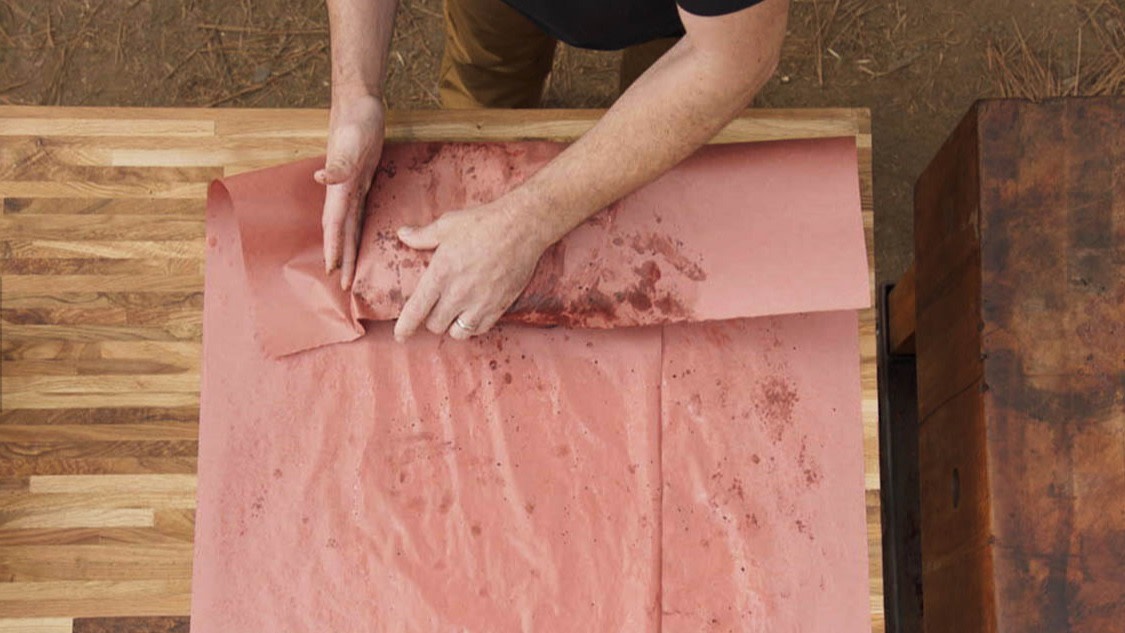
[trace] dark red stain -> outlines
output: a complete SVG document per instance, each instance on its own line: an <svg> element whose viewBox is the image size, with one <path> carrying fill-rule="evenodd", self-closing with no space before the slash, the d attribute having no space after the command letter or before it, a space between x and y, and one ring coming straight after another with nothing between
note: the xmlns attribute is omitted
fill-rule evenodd
<svg viewBox="0 0 1125 633"><path fill-rule="evenodd" d="M503 376L503 380L505 384L511 384L513 381L513 377L511 373L509 372L505 372Z"/></svg>
<svg viewBox="0 0 1125 633"><path fill-rule="evenodd" d="M453 502L452 495L448 492L444 492L438 506L438 511L442 514L448 513L452 506Z"/></svg>
<svg viewBox="0 0 1125 633"><path fill-rule="evenodd" d="M616 313L614 300L600 290L596 284L579 292L575 298L563 301L565 289L561 283L565 262L565 245L558 243L547 250L540 260L529 284L501 320L529 325L574 327L591 324L603 324L611 322Z"/></svg>
<svg viewBox="0 0 1125 633"><path fill-rule="evenodd" d="M625 298L634 309L641 312L650 311L653 306L653 297L656 292L655 283L661 279L661 272L659 267L654 261L648 260L641 267L633 269L638 278L638 282L625 293ZM675 303L671 297L666 296L665 298Z"/></svg>
<svg viewBox="0 0 1125 633"><path fill-rule="evenodd" d="M783 376L771 376L758 381L753 398L754 409L765 425L770 436L775 442L781 441L787 428L792 425L794 410L800 399L793 381Z"/></svg>
<svg viewBox="0 0 1125 633"><path fill-rule="evenodd" d="M395 231L388 229L370 232L367 240L361 247L361 251L378 253L378 261L389 269L400 275L403 270L423 269L429 263L430 253L426 251L417 251L408 247L398 237ZM405 298L400 287L396 285L386 289L372 287L363 275L363 271L357 271L357 277L353 285L353 292L369 305L374 306L388 305L401 307L405 302Z"/></svg>
<svg viewBox="0 0 1125 633"><path fill-rule="evenodd" d="M528 286L504 316L502 321L541 326L582 327L587 326L602 327L615 324L628 325L642 322L643 313L650 313L655 309L664 320L683 320L691 317L691 312L672 292L657 290L657 283L663 276L657 261L649 260L633 270L636 280L624 290L609 295L601 289L598 281L579 289L563 287L562 277L565 261L565 249L560 243L544 254ZM627 305L626 312L618 309Z"/></svg>
<svg viewBox="0 0 1125 633"><path fill-rule="evenodd" d="M677 293L658 290L657 285L666 272L660 265L665 264L687 279L698 282L708 277L697 261L683 253L683 242L665 235L615 236L612 241L616 247L630 247L638 253L654 257L632 270L636 278L623 288L615 282L612 289L602 288L599 279L579 288L562 281L566 255L565 246L560 243L549 248L540 259L528 285L500 321L536 326L591 327L682 321L692 318L692 311L685 306ZM525 177L528 149L520 144L431 143L416 148L397 160L386 159L378 174L392 179L400 168L429 177L424 184L427 199L433 207L470 204L464 186L450 192L442 188L430 165L439 159L457 166L465 177L475 173L475 165L484 162L501 165L512 184ZM432 253L412 250L401 242L393 230L385 229L368 233L360 250L379 253L380 264L401 275L404 270L420 271L428 265ZM406 302L400 287L377 289L362 283L362 271L353 291L370 306L401 306ZM617 201L588 220L591 225L611 228L622 205Z"/></svg>
<svg viewBox="0 0 1125 633"><path fill-rule="evenodd" d="M397 168L394 160L387 160L381 163L375 170L375 180L378 181L382 177L393 179L397 174Z"/></svg>
<svg viewBox="0 0 1125 633"><path fill-rule="evenodd" d="M265 500L264 495L258 495L252 503L250 515L254 518L260 518L264 512L264 502Z"/></svg>
<svg viewBox="0 0 1125 633"><path fill-rule="evenodd" d="M412 157L407 169L416 173L421 173L425 171L426 166L433 162L436 157L440 154L445 144L439 143L429 143L421 147L422 151L418 154Z"/></svg>
<svg viewBox="0 0 1125 633"><path fill-rule="evenodd" d="M810 526L802 520L799 519L795 521L795 526L800 534L804 535L811 541L815 540L814 536L811 531Z"/></svg>
<svg viewBox="0 0 1125 633"><path fill-rule="evenodd" d="M798 458L798 464L804 477L806 485L811 488L817 487L823 478L823 474L813 458L809 455L808 448L808 437L803 437L801 443L801 449Z"/></svg>
<svg viewBox="0 0 1125 633"><path fill-rule="evenodd" d="M634 251L639 254L659 255L672 267L690 280L699 282L707 279L707 274L697 262L693 261L682 252L683 246L682 242L676 241L666 235L651 234L647 236L637 235L632 236L630 244Z"/></svg>

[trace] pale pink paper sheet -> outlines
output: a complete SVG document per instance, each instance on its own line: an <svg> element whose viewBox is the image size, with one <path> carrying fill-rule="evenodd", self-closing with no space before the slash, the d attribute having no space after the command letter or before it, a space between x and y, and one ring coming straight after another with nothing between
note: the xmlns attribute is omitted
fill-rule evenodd
<svg viewBox="0 0 1125 633"><path fill-rule="evenodd" d="M659 179L593 217L544 254L530 285L506 316L507 322L601 328L710 320L861 307L869 300L862 224L856 210L859 194L856 173L820 167L856 162L853 138L740 145L709 146ZM444 212L489 201L516 185L561 151L563 145L548 143L502 144L405 144L388 146L369 198L353 295L340 290L338 282L323 275L320 214L323 190L308 183L323 159L314 159L232 180L215 195L230 197L239 219L248 272L257 305L259 333L268 354L282 355L324 344L354 339L364 331L360 320L393 320L427 264L428 253L409 250L394 235L399 225L426 225Z"/></svg>
<svg viewBox="0 0 1125 633"><path fill-rule="evenodd" d="M778 193L779 180L757 180L761 196L718 198L710 207L689 207L681 216L726 227L725 237L771 254L733 273L708 254L707 281L735 297L709 304L697 286L691 305L695 316L726 317L715 305L759 311L743 292L769 300L768 284L802 313L709 322L601 329L541 328L510 324L464 344L422 333L403 346L392 342L390 322L357 323L357 303L316 276L319 229L290 230L318 212L318 193L304 181L314 164L240 177L215 188L209 204L203 382L192 628L196 633L294 632L697 632L701 630L848 633L870 630L856 309L867 295L866 276L834 270L830 281L795 272L807 287L793 284L777 271L801 268L804 252L833 253L819 270L854 268L851 254L863 252L854 154L839 153L840 141L808 142L784 179L793 194ZM749 232L751 226L786 226L806 214L804 190L831 204L816 213L842 217L838 236L792 230L781 245ZM239 238L235 208L264 202L276 211L276 230ZM688 182L720 169L731 182L745 175L722 165L761 152L780 155L775 146L744 146L686 178ZM251 283L245 264L271 261L287 274L286 283ZM408 294L411 279L368 259L369 278ZM374 218L441 211L421 197L419 206L381 206ZM600 258L606 250L567 247L567 266L583 266L575 252ZM309 349L280 359L265 354L262 337L274 337L273 351ZM591 224L581 230L611 232L624 223L624 204L615 223ZM484 158L475 169L496 176L499 163ZM665 322L657 311L641 311L656 324ZM569 301L566 287L555 286L560 303Z"/></svg>

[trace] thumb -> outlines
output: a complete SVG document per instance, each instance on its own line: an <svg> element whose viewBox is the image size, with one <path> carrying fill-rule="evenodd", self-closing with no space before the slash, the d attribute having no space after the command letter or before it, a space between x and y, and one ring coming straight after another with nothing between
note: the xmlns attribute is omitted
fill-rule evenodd
<svg viewBox="0 0 1125 633"><path fill-rule="evenodd" d="M334 130L329 142L326 167L317 171L314 175L315 180L321 184L332 185L344 183L356 176L363 148L357 140L356 135L345 133L347 130Z"/></svg>
<svg viewBox="0 0 1125 633"><path fill-rule="evenodd" d="M437 248L442 240L441 231L441 226L439 220L423 227L413 227L405 226L400 228L397 232L399 239L410 248L418 250L432 250Z"/></svg>
<svg viewBox="0 0 1125 633"><path fill-rule="evenodd" d="M351 179L355 170L356 161L349 157L341 156L329 157L328 162L324 168L315 172L314 177L317 182L324 185L331 185L343 183Z"/></svg>

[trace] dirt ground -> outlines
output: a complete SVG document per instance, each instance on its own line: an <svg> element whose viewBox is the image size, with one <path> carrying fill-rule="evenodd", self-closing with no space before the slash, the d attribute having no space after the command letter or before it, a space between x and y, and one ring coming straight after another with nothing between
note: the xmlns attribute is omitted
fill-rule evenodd
<svg viewBox="0 0 1125 633"><path fill-rule="evenodd" d="M878 277L893 280L912 258L912 188L915 178L974 99L989 96L1118 93L1125 82L1125 0L794 0L781 69L756 101L762 107L864 106L873 112ZM86 105L261 107L326 107L329 103L328 33L324 0L0 0L0 103ZM441 0L400 0L388 80L388 101L393 108L436 108L436 65L443 46ZM590 52L560 46L545 101L551 107L606 107L616 98L618 54Z"/></svg>

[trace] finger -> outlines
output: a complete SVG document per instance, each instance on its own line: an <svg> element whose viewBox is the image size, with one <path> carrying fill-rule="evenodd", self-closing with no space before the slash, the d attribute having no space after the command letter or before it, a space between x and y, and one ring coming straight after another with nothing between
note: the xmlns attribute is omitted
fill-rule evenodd
<svg viewBox="0 0 1125 633"><path fill-rule="evenodd" d="M434 250L440 243L445 223L440 219L432 223L423 227L411 227L405 226L400 228L397 232L399 239L409 247L418 250Z"/></svg>
<svg viewBox="0 0 1125 633"><path fill-rule="evenodd" d="M459 315L448 328L448 332L451 338L458 340L467 340L478 333L479 326L476 325L479 323L479 317L473 316L471 312L466 311ZM467 324L468 328L461 326L462 323Z"/></svg>
<svg viewBox="0 0 1125 633"><path fill-rule="evenodd" d="M322 219L323 239L326 273L330 273L338 267L341 259L344 230L350 208L353 203L351 192L354 185L332 185L327 188Z"/></svg>
<svg viewBox="0 0 1125 633"><path fill-rule="evenodd" d="M427 329L434 334L441 335L452 329L461 329L454 324L454 320L464 309L462 302L454 300L453 296L448 294L443 294L441 298L431 311L426 322Z"/></svg>
<svg viewBox="0 0 1125 633"><path fill-rule="evenodd" d="M414 292L406 302L396 322L394 333L395 339L400 342L410 337L427 318L431 310L440 297L440 290L430 269L426 270Z"/></svg>
<svg viewBox="0 0 1125 633"><path fill-rule="evenodd" d="M481 335L491 331L502 317L505 311L494 312L476 315L477 321L469 321L476 325L473 335Z"/></svg>
<svg viewBox="0 0 1125 633"><path fill-rule="evenodd" d="M341 288L346 291L351 289L354 278L357 256L359 232L359 224L362 214L359 205L361 201L352 199L352 210L344 223L341 272Z"/></svg>

